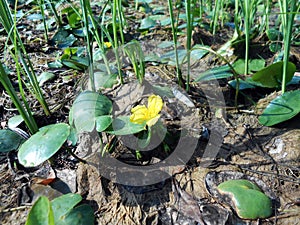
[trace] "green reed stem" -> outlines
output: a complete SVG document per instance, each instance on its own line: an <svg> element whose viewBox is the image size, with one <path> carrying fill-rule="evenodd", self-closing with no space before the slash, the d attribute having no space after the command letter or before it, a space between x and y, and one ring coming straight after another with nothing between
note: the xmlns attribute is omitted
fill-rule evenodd
<svg viewBox="0 0 300 225"><path fill-rule="evenodd" d="M191 50L192 34L193 28L193 21L194 17L193 14L194 10L191 9L191 5L195 6L194 1L189 0L185 0L186 17L186 21L187 25L186 32L187 40L186 40L187 58L187 68L186 87L186 91L189 91L190 87L189 83L190 81L190 75L191 67L190 69L191 64L190 60Z"/></svg>
<svg viewBox="0 0 300 225"><path fill-rule="evenodd" d="M90 3L89 1L81 0L80 0L81 10L82 8L83 21L85 30L87 46L87 52L89 64L89 77L92 91L96 91L94 78L93 51L93 39L90 34L89 23L89 15ZM90 15L90 17L93 17L93 15Z"/></svg>
<svg viewBox="0 0 300 225"><path fill-rule="evenodd" d="M282 95L286 90L286 80L288 69L289 56L291 41L292 35L292 31L294 20L295 15L299 9L300 4L298 2L298 6L296 5L296 1L293 1L283 0L281 6L281 10L285 11L281 11L282 21L283 22L282 26L284 42L284 49L283 68L282 85L281 89L282 91ZM290 11L288 11L288 8L290 8ZM289 4L290 1L290 6Z"/></svg>
<svg viewBox="0 0 300 225"><path fill-rule="evenodd" d="M30 132L32 134L36 133L38 131L38 127L33 117L31 112L26 106L24 107L17 94L13 87L13 86L8 76L5 71L1 62L0 63L0 81L5 90L10 97L13 103L24 120L24 121Z"/></svg>
<svg viewBox="0 0 300 225"><path fill-rule="evenodd" d="M10 9L5 0L0 0L0 21L8 35L8 37L13 44L14 44L15 52L17 52L19 59L22 64L24 70L21 70L24 72L27 83L24 83L27 85L28 89L35 97L41 105L46 115L50 115L50 111L47 104L45 100L37 79L33 66L18 32L16 25L16 13L15 13L14 20ZM12 55L16 63L19 63L16 56ZM17 0L15 3L15 12L17 11Z"/></svg>
<svg viewBox="0 0 300 225"><path fill-rule="evenodd" d="M176 74L179 86L183 87L182 86L182 76L180 68L179 57L178 57L177 40L177 30L175 26L175 23L173 9L172 0L168 0L169 11L171 23L172 30L173 42L175 56L176 66Z"/></svg>
<svg viewBox="0 0 300 225"><path fill-rule="evenodd" d="M249 64L249 53L250 35L250 3L249 1L251 0L245 0L244 3L244 13L245 17L244 21L245 37L245 67L244 74L248 74L249 68L248 70Z"/></svg>
<svg viewBox="0 0 300 225"><path fill-rule="evenodd" d="M121 84L123 84L123 80L121 68L121 65L119 57L119 53L118 51L119 45L117 31L117 21L118 15L117 11L118 5L118 0L113 0L113 9L112 13L113 29L113 34L114 42L113 47L116 58L118 70L118 73ZM119 22L119 26L121 26L120 24L120 20Z"/></svg>
<svg viewBox="0 0 300 225"><path fill-rule="evenodd" d="M42 18L43 23L44 27L45 34L44 35L47 42L49 41L48 32L48 28L46 22L46 17L44 11L44 0L40 0L38 1L39 3L39 7L41 12Z"/></svg>

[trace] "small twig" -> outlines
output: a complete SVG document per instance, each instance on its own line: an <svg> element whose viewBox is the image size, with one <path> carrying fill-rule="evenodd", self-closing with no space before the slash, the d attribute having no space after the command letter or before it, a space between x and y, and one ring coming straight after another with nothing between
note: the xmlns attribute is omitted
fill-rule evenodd
<svg viewBox="0 0 300 225"><path fill-rule="evenodd" d="M25 209L30 208L31 208L32 205L24 205L26 206L21 206L13 208L5 209L1 211L0 212L1 213L13 212L16 211Z"/></svg>

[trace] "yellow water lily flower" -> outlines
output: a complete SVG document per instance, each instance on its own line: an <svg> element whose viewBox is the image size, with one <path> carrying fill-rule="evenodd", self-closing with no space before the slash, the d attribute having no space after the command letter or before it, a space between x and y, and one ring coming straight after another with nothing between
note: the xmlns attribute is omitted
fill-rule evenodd
<svg viewBox="0 0 300 225"><path fill-rule="evenodd" d="M139 105L131 109L131 114L130 119L131 123L142 124L146 122L147 126L151 127L152 126L157 122L160 117L159 111L160 112L161 111L163 106L163 102L161 97L157 95L152 95L148 97L148 108L144 105Z"/></svg>
<svg viewBox="0 0 300 225"><path fill-rule="evenodd" d="M109 48L113 45L109 42L104 42L104 44L106 48Z"/></svg>

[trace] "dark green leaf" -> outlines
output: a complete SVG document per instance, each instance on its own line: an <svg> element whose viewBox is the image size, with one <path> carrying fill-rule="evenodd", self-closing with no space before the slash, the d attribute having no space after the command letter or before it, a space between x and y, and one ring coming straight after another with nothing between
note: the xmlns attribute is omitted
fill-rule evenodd
<svg viewBox="0 0 300 225"><path fill-rule="evenodd" d="M256 82L259 82L262 86L270 88L274 88L279 87L282 81L283 66L283 62L281 61L276 63L275 63L257 72L252 76L252 80ZM292 77L293 77L296 70L296 66L293 63L289 62L288 65L286 81L287 82L291 81Z"/></svg>
<svg viewBox="0 0 300 225"><path fill-rule="evenodd" d="M68 193L70 194L63 195L51 201L54 217L55 225L60 224L60 220L63 220L66 214L68 214L82 199L82 197L78 194Z"/></svg>
<svg viewBox="0 0 300 225"><path fill-rule="evenodd" d="M111 75L106 72L101 72L99 71L94 73L95 84L96 90L98 90L104 88L110 88L115 84L117 84L118 80L117 82L118 75L116 74L111 74Z"/></svg>
<svg viewBox="0 0 300 225"><path fill-rule="evenodd" d="M271 43L269 47L270 51L275 52L273 53L280 51L282 48L282 44L280 43Z"/></svg>
<svg viewBox="0 0 300 225"><path fill-rule="evenodd" d="M121 116L113 120L112 125L105 131L108 133L110 133L116 135L125 135L134 134L146 129L144 124L137 124L130 122L130 117L128 116Z"/></svg>
<svg viewBox="0 0 300 225"><path fill-rule="evenodd" d="M300 111L300 90L295 90L297 91L286 92L282 95L277 97L269 103L269 104L263 112L261 116L259 116L259 122L264 125L267 126L271 126L280 123L289 119L293 117L299 113Z"/></svg>
<svg viewBox="0 0 300 225"><path fill-rule="evenodd" d="M152 19L148 17L144 18L141 22L140 28L138 28L142 30L149 29L156 26L156 22Z"/></svg>
<svg viewBox="0 0 300 225"><path fill-rule="evenodd" d="M266 31L267 37L268 37L270 41L280 41L284 38L283 37L282 33L274 28L272 28Z"/></svg>
<svg viewBox="0 0 300 225"><path fill-rule="evenodd" d="M51 41L55 43L59 48L64 48L72 46L73 44L77 39L78 38L75 38L73 34L69 34L66 30L60 29L54 36Z"/></svg>
<svg viewBox="0 0 300 225"><path fill-rule="evenodd" d="M54 225L94 225L94 214L93 210L90 205L84 204L77 207L72 210L64 217L63 216L62 220L58 223Z"/></svg>
<svg viewBox="0 0 300 225"><path fill-rule="evenodd" d="M230 69L228 65L223 65L225 66L216 67L199 74L195 80L195 82L204 81L227 78L233 76L233 75L230 71Z"/></svg>
<svg viewBox="0 0 300 225"><path fill-rule="evenodd" d="M257 87L248 82L240 79L239 82L239 90L251 89ZM235 89L236 89L236 80L232 80L228 82L229 85Z"/></svg>
<svg viewBox="0 0 300 225"><path fill-rule="evenodd" d="M112 121L112 116L108 115L103 115L105 116L99 116L95 118L96 120L96 130L99 132L101 132L108 128L111 125Z"/></svg>
<svg viewBox="0 0 300 225"><path fill-rule="evenodd" d="M18 149L18 148L25 140L25 139L16 133L10 130L0 130L0 152L7 152Z"/></svg>
<svg viewBox="0 0 300 225"><path fill-rule="evenodd" d="M95 118L99 116L108 115L111 113L112 109L112 102L105 96L96 92L88 91L84 91L77 97L73 104L72 109L73 121L71 121L71 125L74 121L75 129L80 133L85 131L87 132L91 132L95 127Z"/></svg>
<svg viewBox="0 0 300 225"><path fill-rule="evenodd" d="M37 78L38 81L40 86L41 86L46 82L54 78L56 76L52 73L48 72L42 72Z"/></svg>
<svg viewBox="0 0 300 225"><path fill-rule="evenodd" d="M56 153L61 147L68 137L70 132L70 128L68 124L62 123L50 125L41 128L37 133L32 136L25 142L21 146L18 153L18 158L21 164L27 167L33 167L38 165L42 163L48 159Z"/></svg>

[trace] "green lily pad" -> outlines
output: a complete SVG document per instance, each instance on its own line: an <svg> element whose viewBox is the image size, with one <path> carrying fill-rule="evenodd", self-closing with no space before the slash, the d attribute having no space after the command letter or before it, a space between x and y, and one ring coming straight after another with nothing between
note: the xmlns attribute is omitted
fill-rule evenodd
<svg viewBox="0 0 300 225"><path fill-rule="evenodd" d="M21 115L17 115L12 117L8 120L8 127L11 129L18 127L24 120L22 116Z"/></svg>
<svg viewBox="0 0 300 225"><path fill-rule="evenodd" d="M54 224L56 225L93 225L94 223L94 212L90 205L84 204L79 206L78 206L73 209L67 214L61 217L59 222L57 223Z"/></svg>
<svg viewBox="0 0 300 225"><path fill-rule="evenodd" d="M278 30L277 30L274 28L270 29L269 28L266 32L266 34L269 39L269 40L274 41L280 41L284 38L283 37L282 33Z"/></svg>
<svg viewBox="0 0 300 225"><path fill-rule="evenodd" d="M68 193L70 194L63 195L52 200L51 202L54 215L55 224L60 224L60 220L62 220L66 214L70 212L82 199L82 197L78 194Z"/></svg>
<svg viewBox="0 0 300 225"><path fill-rule="evenodd" d="M110 74L106 72L98 71L94 73L94 77L96 90L98 90L104 88L109 88L113 87L114 84L117 84L118 80L117 81L118 75L116 74Z"/></svg>
<svg viewBox="0 0 300 225"><path fill-rule="evenodd" d="M251 59L253 60L249 60L249 64L248 64L250 73L251 72L254 72L259 71L263 69L265 65L265 60L261 59ZM238 59L233 65L234 68L236 72L240 74L244 74L245 70L245 60L243 59Z"/></svg>
<svg viewBox="0 0 300 225"><path fill-rule="evenodd" d="M38 199L34 204L31 209L27 218L25 225L55 225L54 220L53 212L50 201L49 201L47 197L43 196L42 196L38 198Z"/></svg>
<svg viewBox="0 0 300 225"><path fill-rule="evenodd" d="M128 116L121 116L113 120L112 125L105 131L108 133L110 133L116 135L125 135L134 134L139 132L143 130L145 130L145 124L137 124L130 122L130 117Z"/></svg>
<svg viewBox="0 0 300 225"><path fill-rule="evenodd" d="M276 63L275 63L255 73L252 77L253 81L261 83L264 87L273 88L280 87L282 80L283 66L283 62L281 61ZM293 77L296 70L296 66L293 63L289 62L288 65L286 81L288 83Z"/></svg>
<svg viewBox="0 0 300 225"><path fill-rule="evenodd" d="M300 90L296 90L294 91L286 92L272 100L263 112L259 117L259 122L263 125L267 126L271 126L282 122L292 118L293 117L297 115L300 111L300 105L299 101L300 97Z"/></svg>
<svg viewBox="0 0 300 225"><path fill-rule="evenodd" d="M112 121L112 116L108 115L104 115L106 116L99 116L95 118L96 120L96 129L98 132L102 132L103 131L111 125Z"/></svg>
<svg viewBox="0 0 300 225"><path fill-rule="evenodd" d="M0 152L7 152L18 149L19 145L25 141L25 139L16 133L10 130L0 130Z"/></svg>
<svg viewBox="0 0 300 225"><path fill-rule="evenodd" d="M208 70L202 73L200 73L194 81L196 82L212 80L219 79L228 78L232 76L233 76L232 71L231 73L229 66L227 65L223 65L225 66L216 67Z"/></svg>
<svg viewBox="0 0 300 225"><path fill-rule="evenodd" d="M61 147L68 137L70 132L70 128L68 124L62 123L50 125L41 128L39 131L22 144L18 152L18 158L21 164L27 167L33 167L38 165L42 163L48 159L56 153Z"/></svg>
<svg viewBox="0 0 300 225"><path fill-rule="evenodd" d="M271 201L269 197L263 193L261 191L257 185L247 180L240 179L238 180L229 180L222 183L218 185L218 190L221 194L225 194L229 196L232 201L233 207L240 218L246 219L250 219L265 218L272 216L272 205Z"/></svg>
<svg viewBox="0 0 300 225"><path fill-rule="evenodd" d="M138 28L142 30L149 29L156 26L156 22L152 19L148 17L144 18L141 22L140 28Z"/></svg>
<svg viewBox="0 0 300 225"><path fill-rule="evenodd" d="M84 91L75 100L70 113L70 117L72 117L70 124L74 123L76 129L79 133L82 132L86 131L87 132L91 132L95 127L95 121L97 116L109 115L111 113L112 109L112 102L105 96L96 92L88 91Z"/></svg>
<svg viewBox="0 0 300 225"><path fill-rule="evenodd" d="M52 73L48 72L42 72L37 78L38 81L40 86L41 86L46 82L54 78L56 76Z"/></svg>

